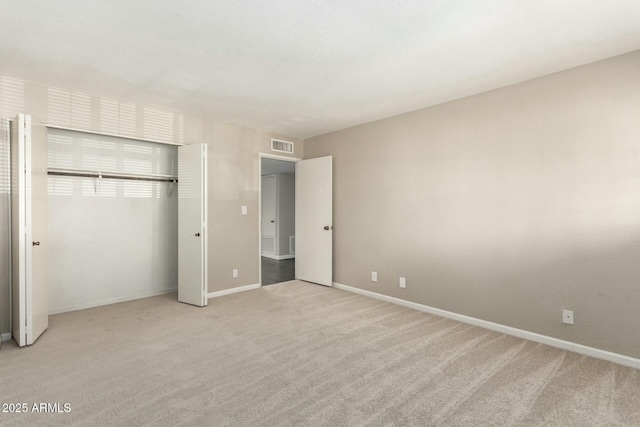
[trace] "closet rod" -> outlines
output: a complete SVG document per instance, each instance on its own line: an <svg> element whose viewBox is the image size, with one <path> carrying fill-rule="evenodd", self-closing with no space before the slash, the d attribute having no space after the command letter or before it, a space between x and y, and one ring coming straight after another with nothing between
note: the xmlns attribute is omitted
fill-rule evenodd
<svg viewBox="0 0 640 427"><path fill-rule="evenodd" d="M55 176L85 177L91 178L112 179L134 180L139 181L162 182L168 182L173 183L178 181L176 177L159 177L136 175L131 175L112 173L104 173L89 171L75 171L53 170L48 170L47 174Z"/></svg>

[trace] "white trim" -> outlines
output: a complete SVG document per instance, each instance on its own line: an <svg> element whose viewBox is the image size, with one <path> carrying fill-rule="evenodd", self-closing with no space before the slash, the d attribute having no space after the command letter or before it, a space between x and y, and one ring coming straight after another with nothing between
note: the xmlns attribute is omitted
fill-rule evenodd
<svg viewBox="0 0 640 427"><path fill-rule="evenodd" d="M640 369L640 359L635 358L575 343L500 324L495 323L436 308L413 302L353 287L334 282L334 287L338 289L377 299L432 314L480 327L540 343L592 357L616 363L637 369Z"/></svg>
<svg viewBox="0 0 640 427"><path fill-rule="evenodd" d="M11 332L9 332L2 334L0 337L2 342L10 341L12 337L12 336Z"/></svg>
<svg viewBox="0 0 640 427"><path fill-rule="evenodd" d="M208 144L201 144L202 183L201 188L202 212L201 211L202 227L202 238L201 240L202 256L201 264L202 263L202 305L205 306L208 304L208 234L209 230L208 223Z"/></svg>
<svg viewBox="0 0 640 427"><path fill-rule="evenodd" d="M44 123L42 125L48 128L76 132L98 135L140 141L145 142L165 144L169 145L180 146L185 144L172 142L149 139L123 135L119 134L102 132L84 129L75 128Z"/></svg>
<svg viewBox="0 0 640 427"><path fill-rule="evenodd" d="M258 289L262 286L258 283L255 284L247 285L229 289L218 291L208 293L207 296L209 299L219 297L236 293L241 292Z"/></svg>
<svg viewBox="0 0 640 427"><path fill-rule="evenodd" d="M274 255L266 253L264 253L263 252L262 257L269 258L275 260L295 259L295 255Z"/></svg>
<svg viewBox="0 0 640 427"><path fill-rule="evenodd" d="M286 156L268 153L261 153L263 152L259 153L260 160L263 158L293 162L297 162L301 160L302 160L302 158L290 156ZM260 171L261 173L261 168Z"/></svg>
<svg viewBox="0 0 640 427"><path fill-rule="evenodd" d="M10 340L12 335L13 327L13 255L12 246L13 238L12 197L11 181L12 177L11 168L11 119L7 119L6 140L7 142L8 164L4 165L7 166L9 174L8 214L7 216L8 222L8 240L7 244L9 268L8 269L8 282L9 286L8 301L9 305L8 309L9 315L9 330L10 332L3 334L1 340L4 341L4 337L8 334Z"/></svg>
<svg viewBox="0 0 640 427"><path fill-rule="evenodd" d="M34 343L36 338L33 333L33 321L34 317L33 308L33 236L32 195L33 191L32 176L32 136L31 115L24 115L24 160L25 188L26 194L24 200L24 228L26 236L24 258L25 256L25 270L23 270L25 276L26 328L26 345L30 345Z"/></svg>
<svg viewBox="0 0 640 427"><path fill-rule="evenodd" d="M18 307L16 315L18 318L18 326L12 321L12 336L18 336L16 341L20 347L27 345L26 283L26 265L25 256L27 251L26 244L27 240L26 231L26 219L24 214L26 207L26 168L25 150L24 149L25 130L24 123L26 115L19 113L14 121L17 121L17 143L14 145L17 150L18 172L11 166L11 188L12 198L14 192L18 190L18 195L17 199L18 205L16 208L18 217L16 221L18 228L13 231L18 233L17 239L18 247L12 249L18 255L17 260L18 267L17 280L17 285L12 277L12 286L17 287L18 295L12 294L13 301ZM11 147L10 157L13 161L13 147Z"/></svg>
<svg viewBox="0 0 640 427"><path fill-rule="evenodd" d="M123 302L156 296L176 292L178 288L172 288L166 290L156 291L130 296L112 298L100 301L73 305L49 309L49 315L57 314L91 308Z"/></svg>

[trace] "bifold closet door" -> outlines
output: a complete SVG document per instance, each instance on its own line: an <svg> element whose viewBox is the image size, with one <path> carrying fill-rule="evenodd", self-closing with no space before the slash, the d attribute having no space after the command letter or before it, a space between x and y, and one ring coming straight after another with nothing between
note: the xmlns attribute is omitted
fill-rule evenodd
<svg viewBox="0 0 640 427"><path fill-rule="evenodd" d="M48 326L48 278L47 233L48 229L47 162L46 129L42 126L32 126L30 115L19 114L11 123L11 169L12 227L12 313L12 335L19 346L32 345Z"/></svg>
<svg viewBox="0 0 640 427"><path fill-rule="evenodd" d="M296 171L295 200L296 211L295 216L296 220L296 249L295 268L296 278L302 280L332 287L332 229L332 156L327 156L296 162Z"/></svg>
<svg viewBox="0 0 640 427"><path fill-rule="evenodd" d="M195 144L178 147L178 301L198 306L206 306L208 301L207 268L207 185L207 146L203 144Z"/></svg>

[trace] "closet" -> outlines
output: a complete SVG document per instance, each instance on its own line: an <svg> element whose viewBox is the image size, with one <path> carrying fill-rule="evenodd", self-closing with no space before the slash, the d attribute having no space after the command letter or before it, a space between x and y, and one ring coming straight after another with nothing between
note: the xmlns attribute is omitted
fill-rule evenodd
<svg viewBox="0 0 640 427"><path fill-rule="evenodd" d="M207 306L207 148L204 143L187 146L35 123L29 115L20 114L10 123L11 166L12 336L20 346L31 345L48 326L48 315L166 293L178 290L178 300L197 306ZM178 164L182 170L178 177Z"/></svg>
<svg viewBox="0 0 640 427"><path fill-rule="evenodd" d="M177 146L62 129L49 128L47 134L47 149L49 221L49 313L57 313L167 292L176 289L178 270L178 229Z"/></svg>

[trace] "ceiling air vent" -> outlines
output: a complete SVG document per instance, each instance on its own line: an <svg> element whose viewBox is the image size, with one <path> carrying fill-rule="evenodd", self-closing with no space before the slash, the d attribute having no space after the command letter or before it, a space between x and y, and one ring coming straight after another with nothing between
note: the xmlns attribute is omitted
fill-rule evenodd
<svg viewBox="0 0 640 427"><path fill-rule="evenodd" d="M279 140L275 139L271 139L271 150L279 152L290 153L290 154L294 153L294 143L292 142Z"/></svg>

